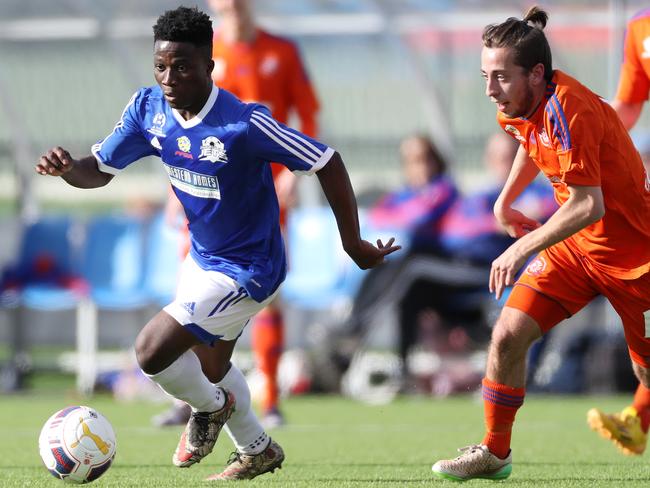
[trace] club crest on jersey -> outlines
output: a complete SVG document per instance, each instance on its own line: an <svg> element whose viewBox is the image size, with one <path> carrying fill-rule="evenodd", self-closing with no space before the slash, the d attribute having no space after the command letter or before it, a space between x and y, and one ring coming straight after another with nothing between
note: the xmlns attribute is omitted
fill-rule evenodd
<svg viewBox="0 0 650 488"><path fill-rule="evenodd" d="M209 161L213 163L219 162L226 163L228 161L224 145L216 136L210 136L202 140L201 145L201 153L199 156L199 160L205 161Z"/></svg>
<svg viewBox="0 0 650 488"><path fill-rule="evenodd" d="M545 129L546 128L542 128L541 132L539 133L540 139L543 145L547 147L551 147L551 145L549 137Z"/></svg>
<svg viewBox="0 0 650 488"><path fill-rule="evenodd" d="M154 115L152 121L153 126L150 128L146 130L156 136L163 137L167 136L163 133L163 128L166 122L166 117L164 113L159 112Z"/></svg>
<svg viewBox="0 0 650 488"><path fill-rule="evenodd" d="M509 133L511 134L518 140L525 143L526 142L519 130L515 127L509 124L505 126L504 130Z"/></svg>
<svg viewBox="0 0 650 488"><path fill-rule="evenodd" d="M538 256L530 263L526 269L526 273L532 276L539 276L546 270L547 264L545 260L542 256Z"/></svg>

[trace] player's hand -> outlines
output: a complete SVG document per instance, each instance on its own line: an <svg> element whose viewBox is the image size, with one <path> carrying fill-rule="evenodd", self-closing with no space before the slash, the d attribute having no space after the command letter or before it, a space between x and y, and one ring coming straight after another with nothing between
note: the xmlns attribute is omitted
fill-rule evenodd
<svg viewBox="0 0 650 488"><path fill-rule="evenodd" d="M515 238L519 238L541 226L541 223L533 219L528 217L521 212L510 207L495 210L495 215L500 224L511 237Z"/></svg>
<svg viewBox="0 0 650 488"><path fill-rule="evenodd" d="M75 161L65 149L57 146L51 149L45 154L41 156L38 163L35 167L36 172L42 175L60 176L68 172L74 168Z"/></svg>
<svg viewBox="0 0 650 488"><path fill-rule="evenodd" d="M346 249L347 252L360 269L368 269L376 266L384 262L386 256L402 248L398 245L393 245L396 238L390 238L384 245L381 239L377 239L377 247L368 241L362 240L352 249Z"/></svg>
<svg viewBox="0 0 650 488"><path fill-rule="evenodd" d="M514 284L516 274L526 261L528 256L520 251L519 240L512 245L508 249L492 262L489 280L489 291L496 294L496 299L500 299L506 287Z"/></svg>

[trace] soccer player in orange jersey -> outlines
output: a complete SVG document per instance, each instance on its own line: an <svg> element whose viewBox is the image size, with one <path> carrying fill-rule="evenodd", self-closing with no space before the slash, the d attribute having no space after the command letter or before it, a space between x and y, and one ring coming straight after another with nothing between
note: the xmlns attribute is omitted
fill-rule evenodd
<svg viewBox="0 0 650 488"><path fill-rule="evenodd" d="M508 179L494 207L497 218L511 236L519 238L492 263L488 287L499 298L507 285L515 284L493 329L483 387L486 432L482 441L463 449L459 458L437 461L432 469L440 477L458 480L478 478L503 479L510 475L512 467L511 434L516 412L524 400L527 351L532 343L564 319L576 313L599 295L605 295L621 317L635 374L646 390L650 385L650 332L644 318L650 314L650 185L639 155L622 123L611 106L572 77L552 67L551 51L543 31L549 16L537 7L532 7L523 19L511 18L502 23L487 26L484 31L481 70L486 83L486 95L497 105L497 121L506 132L519 141L520 146ZM511 207L512 202L541 170L553 185L559 209L542 225ZM515 276L529 257L536 256L515 283Z"/></svg>
<svg viewBox="0 0 650 488"><path fill-rule="evenodd" d="M287 39L270 34L256 26L249 0L211 0L207 2L220 19L219 29L215 32L213 47L213 60L215 64L212 76L216 85L230 92L243 101L262 103L270 109L274 118L283 123L288 123L291 115L297 116L301 132L312 137L316 136L319 105L316 95L295 43ZM263 424L269 428L284 424L284 419L279 409L278 367L283 347L283 316L279 306L275 302L257 314L253 322L252 345L256 363L264 378L264 389L261 403ZM285 227L287 212L295 201L295 176L282 165L271 164L280 210L280 225ZM154 423L162 425L185 423L189 414L188 406L176 404L172 409L154 418ZM173 214L181 208L172 194L168 203L167 214Z"/></svg>
<svg viewBox="0 0 650 488"><path fill-rule="evenodd" d="M625 127L629 130L635 125L639 118L650 91L650 7L638 13L628 22L624 46L624 57L617 92L612 105L618 114ZM605 438L609 439L624 453L629 455L642 454L646 448L648 428L650 424L650 391L641 383L636 391L632 404L621 411L613 414L606 414L595 408L588 411L587 418L589 426Z"/></svg>

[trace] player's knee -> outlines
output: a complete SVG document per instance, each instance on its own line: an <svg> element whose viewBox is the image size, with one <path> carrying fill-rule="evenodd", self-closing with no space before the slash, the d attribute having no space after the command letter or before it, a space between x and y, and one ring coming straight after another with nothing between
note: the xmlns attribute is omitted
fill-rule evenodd
<svg viewBox="0 0 650 488"><path fill-rule="evenodd" d="M535 329L531 325L526 319L525 314L520 312L512 314L504 309L493 330L491 344L492 349L500 355L517 355L526 354L532 342L539 337L539 328Z"/></svg>
<svg viewBox="0 0 650 488"><path fill-rule="evenodd" d="M160 369L157 351L153 339L154 338L149 338L145 328L137 337L135 343L135 352L137 361L140 368L147 374L155 374L161 371Z"/></svg>

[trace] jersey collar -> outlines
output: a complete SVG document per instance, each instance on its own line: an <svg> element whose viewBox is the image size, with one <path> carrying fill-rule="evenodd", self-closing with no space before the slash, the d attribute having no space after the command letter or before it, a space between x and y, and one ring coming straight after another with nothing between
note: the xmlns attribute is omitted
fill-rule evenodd
<svg viewBox="0 0 650 488"><path fill-rule="evenodd" d="M208 99L203 107L198 114L189 120L185 120L180 114L177 110L172 108L172 112L174 117L178 123L183 129L187 129L192 128L196 126L201 123L203 119L212 108L216 102L219 91L218 87L213 84L211 92Z"/></svg>

